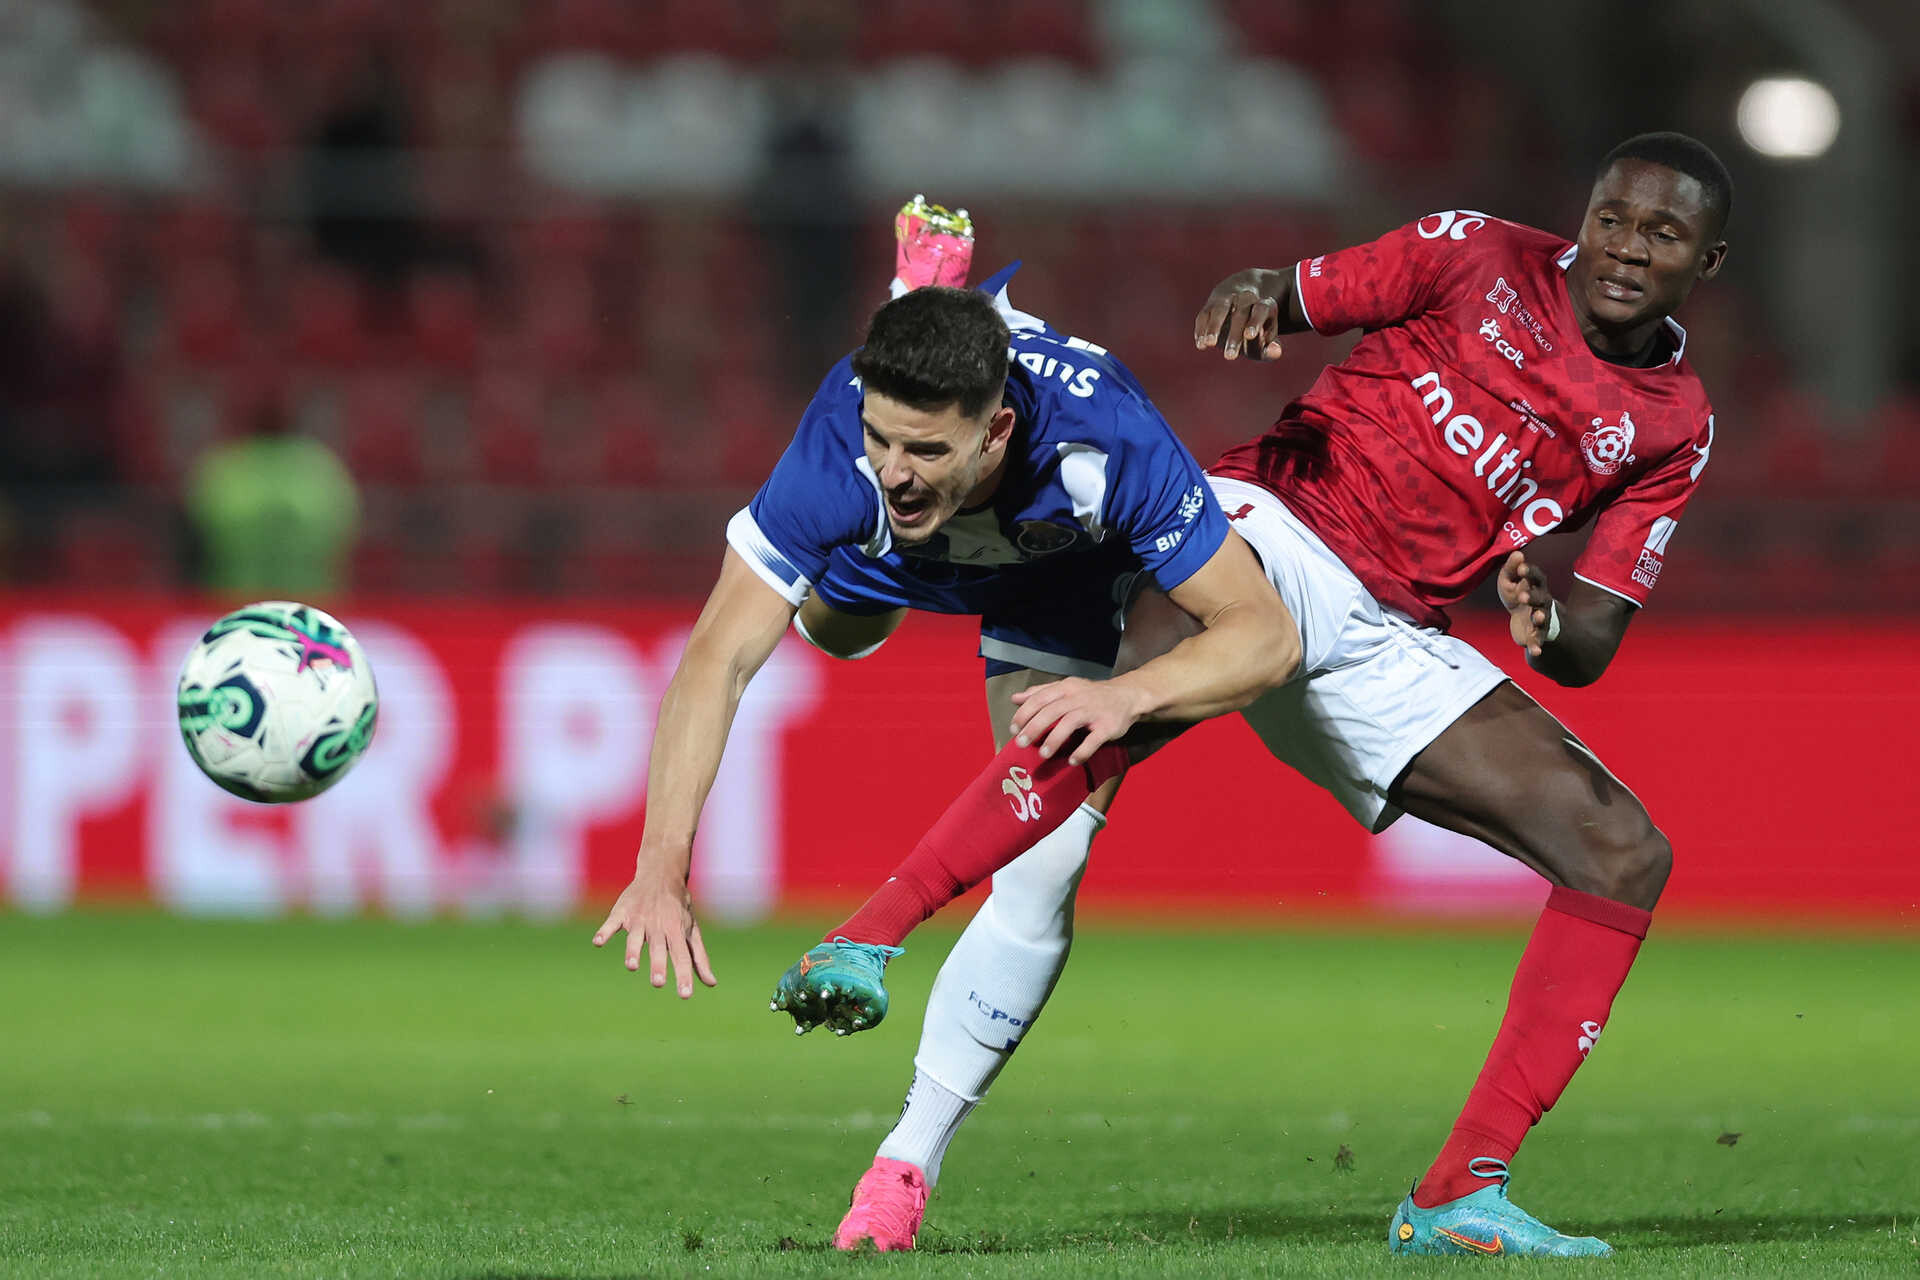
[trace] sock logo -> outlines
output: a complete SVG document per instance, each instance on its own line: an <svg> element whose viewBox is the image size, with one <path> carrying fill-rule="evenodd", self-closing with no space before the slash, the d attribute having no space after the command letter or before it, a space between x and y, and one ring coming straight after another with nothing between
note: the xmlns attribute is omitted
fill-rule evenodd
<svg viewBox="0 0 1920 1280"><path fill-rule="evenodd" d="M1600 1022L1588 1020L1581 1023L1580 1029L1582 1033L1577 1042L1577 1049L1584 1060L1596 1044L1602 1032L1602 1026Z"/></svg>
<svg viewBox="0 0 1920 1280"><path fill-rule="evenodd" d="M1029 822L1042 812L1042 800L1038 795L1032 794L1033 782L1031 774L1021 766L1010 766L1007 778L1002 781L1001 790L1009 799L1010 808L1018 821Z"/></svg>

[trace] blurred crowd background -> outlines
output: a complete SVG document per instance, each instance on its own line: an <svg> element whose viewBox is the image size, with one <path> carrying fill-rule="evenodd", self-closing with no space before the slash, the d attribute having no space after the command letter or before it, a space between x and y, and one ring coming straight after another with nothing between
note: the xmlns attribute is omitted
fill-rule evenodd
<svg viewBox="0 0 1920 1280"><path fill-rule="evenodd" d="M427 593L675 599L703 594L717 567L724 523L770 469L819 376L854 344L892 269L891 212L915 192L974 212L982 270L1023 258L1014 301L1123 356L1203 462L1266 424L1345 343L1303 337L1275 367L1228 366L1191 348L1191 316L1215 280L1245 264L1282 265L1444 208L1467 207L1573 233L1598 156L1628 133L1678 127L1714 145L1737 181L1728 269L1680 315L1719 417L1712 462L1658 596L1661 609L1920 609L1920 328L1909 300L1920 281L1920 18L1900 0L1624 0L1606 7L1453 0L0 0L0 579L22 589L180 588L317 597Z"/></svg>

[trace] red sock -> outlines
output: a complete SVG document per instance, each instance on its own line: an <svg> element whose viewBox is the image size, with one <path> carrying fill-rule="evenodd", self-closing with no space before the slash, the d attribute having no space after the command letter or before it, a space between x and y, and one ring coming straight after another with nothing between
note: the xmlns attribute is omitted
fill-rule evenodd
<svg viewBox="0 0 1920 1280"><path fill-rule="evenodd" d="M1554 887L1528 943L1512 984L1506 1013L1485 1064L1440 1155L1412 1194L1416 1207L1431 1208L1492 1184L1469 1170L1469 1163L1482 1157L1508 1163L1533 1124L1554 1105L1600 1035L1614 999L1627 977L1652 917L1648 911L1563 887Z"/></svg>
<svg viewBox="0 0 1920 1280"><path fill-rule="evenodd" d="M885 884L849 920L826 935L827 941L842 936L852 941L895 945L938 909L993 874L1052 831L1104 783L1126 769L1128 752L1116 743L1103 746L1084 766L1068 765L1069 750L1043 760L1036 746L1022 747L1014 743L1003 749L954 801Z"/></svg>

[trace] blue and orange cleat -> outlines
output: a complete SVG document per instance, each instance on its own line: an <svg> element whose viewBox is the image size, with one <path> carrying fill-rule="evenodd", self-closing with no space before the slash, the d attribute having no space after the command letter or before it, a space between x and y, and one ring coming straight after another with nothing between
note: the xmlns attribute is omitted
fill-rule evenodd
<svg viewBox="0 0 1920 1280"><path fill-rule="evenodd" d="M852 942L840 937L813 947L780 977L770 1009L792 1015L797 1035L825 1025L843 1036L875 1027L885 1018L890 1000L883 981L884 966L892 958L904 953L900 947Z"/></svg>
<svg viewBox="0 0 1920 1280"><path fill-rule="evenodd" d="M951 211L940 205L928 203L923 195L917 195L896 214L896 273L893 292L897 295L926 286L965 287L969 273L974 242L973 223L966 209Z"/></svg>
<svg viewBox="0 0 1920 1280"><path fill-rule="evenodd" d="M832 1239L835 1250L853 1251L867 1246L878 1252L913 1250L930 1192L922 1169L908 1162L877 1156L872 1166L859 1181L852 1196L850 1208Z"/></svg>
<svg viewBox="0 0 1920 1280"><path fill-rule="evenodd" d="M1485 1157L1470 1162L1468 1170L1478 1177L1499 1178L1497 1183L1430 1209L1418 1208L1409 1195L1394 1213L1389 1232L1389 1252L1398 1254L1539 1257L1604 1257L1613 1254L1612 1246L1594 1237L1574 1237L1559 1233L1508 1201L1505 1188L1510 1176L1506 1163Z"/></svg>

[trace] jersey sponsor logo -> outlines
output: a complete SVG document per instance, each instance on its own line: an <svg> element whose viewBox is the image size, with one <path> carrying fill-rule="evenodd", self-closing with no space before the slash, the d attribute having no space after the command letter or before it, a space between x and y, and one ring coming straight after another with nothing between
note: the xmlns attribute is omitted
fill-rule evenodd
<svg viewBox="0 0 1920 1280"><path fill-rule="evenodd" d="M1024 823L1032 820L1040 814L1043 806L1041 797L1032 793L1033 781L1030 772L1020 766L1010 766L1007 778L1002 780L1001 791L1008 797L1011 810L1016 819Z"/></svg>
<svg viewBox="0 0 1920 1280"><path fill-rule="evenodd" d="M1307 274L1309 278L1318 279L1323 275L1324 266L1326 255L1320 255L1310 260Z"/></svg>
<svg viewBox="0 0 1920 1280"><path fill-rule="evenodd" d="M1497 319L1489 317L1480 321L1479 336L1485 341L1491 344L1501 357L1508 360L1517 368L1524 368L1524 354L1507 341Z"/></svg>
<svg viewBox="0 0 1920 1280"><path fill-rule="evenodd" d="M1580 446L1587 465L1597 474L1611 476L1636 460L1632 451L1636 432L1636 428L1628 412L1622 411L1619 422L1607 425L1601 416L1591 419L1591 429L1581 436Z"/></svg>
<svg viewBox="0 0 1920 1280"><path fill-rule="evenodd" d="M1577 1042L1577 1049L1583 1059L1587 1057L1596 1044L1602 1033L1602 1025L1599 1021L1586 1020L1579 1025L1581 1033Z"/></svg>
<svg viewBox="0 0 1920 1280"><path fill-rule="evenodd" d="M1201 485L1195 485L1182 499L1179 505L1179 514L1183 522L1191 523L1204 509L1206 498L1206 491Z"/></svg>
<svg viewBox="0 0 1920 1280"><path fill-rule="evenodd" d="M1482 227L1488 222L1490 216L1478 211L1459 209L1436 212L1420 219L1416 225L1417 232L1423 238L1432 240L1444 237L1456 242L1463 241L1469 233Z"/></svg>
<svg viewBox="0 0 1920 1280"><path fill-rule="evenodd" d="M1508 448L1509 437L1501 431L1488 443L1486 427L1473 414L1452 414L1455 398L1434 370L1410 381L1450 451L1460 457L1473 457L1473 472L1518 518L1507 522L1504 531L1515 546L1551 531L1565 520L1565 511L1555 499L1539 496L1539 483L1525 474L1534 465L1531 458L1522 458L1519 446Z"/></svg>
<svg viewBox="0 0 1920 1280"><path fill-rule="evenodd" d="M1550 354L1554 351L1553 343L1545 336L1543 325L1520 300L1516 289L1500 276L1485 296L1485 300L1494 305L1501 315L1511 317L1543 352Z"/></svg>
<svg viewBox="0 0 1920 1280"><path fill-rule="evenodd" d="M1663 566L1663 559L1659 554L1643 549L1638 554L1635 566L1630 575L1634 582L1648 589L1652 589L1656 584Z"/></svg>

